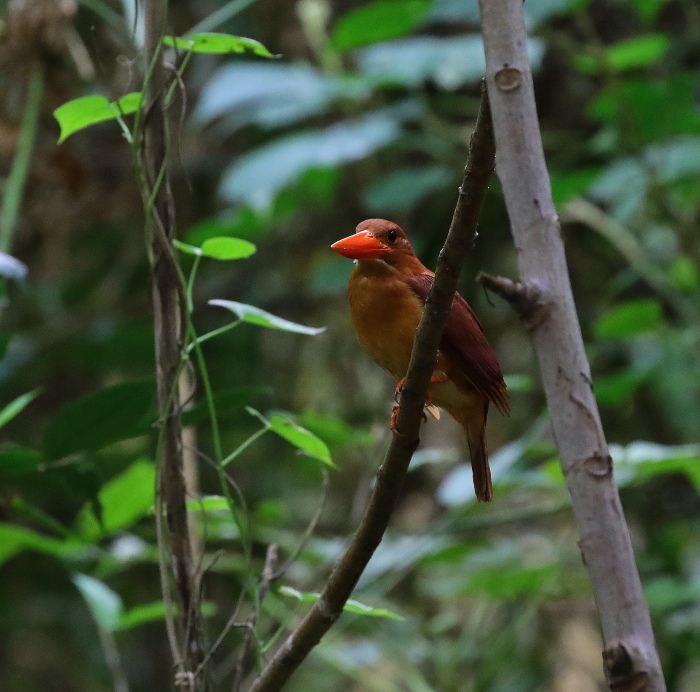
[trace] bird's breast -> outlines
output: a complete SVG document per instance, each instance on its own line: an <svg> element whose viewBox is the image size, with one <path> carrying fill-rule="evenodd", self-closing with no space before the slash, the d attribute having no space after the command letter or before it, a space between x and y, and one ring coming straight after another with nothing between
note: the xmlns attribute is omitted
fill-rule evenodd
<svg viewBox="0 0 700 692"><path fill-rule="evenodd" d="M349 286L349 299L353 323L361 346L374 361L398 380L405 377L409 362L415 334L422 312L422 304L404 281L389 270L378 267L370 271L362 270L358 267L352 274Z"/></svg>

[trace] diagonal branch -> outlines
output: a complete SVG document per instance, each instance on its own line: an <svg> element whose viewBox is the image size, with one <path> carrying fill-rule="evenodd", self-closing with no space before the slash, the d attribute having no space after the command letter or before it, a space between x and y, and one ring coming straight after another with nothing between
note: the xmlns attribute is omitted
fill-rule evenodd
<svg viewBox="0 0 700 692"><path fill-rule="evenodd" d="M440 338L449 313L464 259L474 240L479 213L494 166L494 142L487 96L483 90L481 107L470 145L470 155L446 242L439 256L434 284L428 299L418 328L408 371L401 395L397 426L403 433L394 436L377 475L377 483L357 532L335 567L319 599L265 667L251 687L251 692L275 692L282 687L341 614L346 603L384 534L401 491L403 481L413 454L419 443L419 428L430 378L434 370Z"/></svg>
<svg viewBox="0 0 700 692"><path fill-rule="evenodd" d="M591 580L605 643L604 666L612 692L665 692L665 686L650 620L614 478L612 465L592 388L592 383L571 288L558 217L554 208L538 123L521 0L480 0L487 70L487 83L493 110L493 121L498 150L497 172L501 180L519 262L521 283L487 276L484 281L511 302L530 328L538 358L555 436L580 536L579 547Z"/></svg>

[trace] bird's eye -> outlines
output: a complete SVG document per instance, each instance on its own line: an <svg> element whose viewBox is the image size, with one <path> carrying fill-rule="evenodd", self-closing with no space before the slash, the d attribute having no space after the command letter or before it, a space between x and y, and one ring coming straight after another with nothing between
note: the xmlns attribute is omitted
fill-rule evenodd
<svg viewBox="0 0 700 692"><path fill-rule="evenodd" d="M387 235L387 238L390 243L396 242L397 238L397 233L395 230L391 230Z"/></svg>

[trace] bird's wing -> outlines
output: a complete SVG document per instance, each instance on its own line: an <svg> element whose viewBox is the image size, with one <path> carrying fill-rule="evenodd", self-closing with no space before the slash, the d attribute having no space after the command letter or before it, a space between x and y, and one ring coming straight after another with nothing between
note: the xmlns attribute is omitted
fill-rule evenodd
<svg viewBox="0 0 700 692"><path fill-rule="evenodd" d="M508 394L499 363L493 351L487 341L480 323L468 304L459 293L455 293L452 305L439 346L441 351L452 367L467 379L472 386L484 396L502 413L507 414L510 409ZM405 278L407 283L424 305L435 276L428 274L422 274Z"/></svg>

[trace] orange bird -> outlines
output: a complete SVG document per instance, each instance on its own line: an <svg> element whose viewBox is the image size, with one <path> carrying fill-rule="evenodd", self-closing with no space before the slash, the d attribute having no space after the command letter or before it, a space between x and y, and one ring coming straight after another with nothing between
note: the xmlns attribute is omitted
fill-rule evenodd
<svg viewBox="0 0 700 692"><path fill-rule="evenodd" d="M398 380L397 393L407 372L415 335L434 276L417 258L402 228L389 220L370 219L359 223L355 234L334 243L331 247L342 256L355 260L355 267L351 275L348 293L353 323L360 345L376 363ZM438 359L426 397L428 401L442 408L461 425L466 435L471 457L475 493L479 501L491 501L493 494L485 435L486 418L490 402L503 414L509 413L508 393L497 358L488 343L478 319L462 296L455 292L451 309L439 346Z"/></svg>

